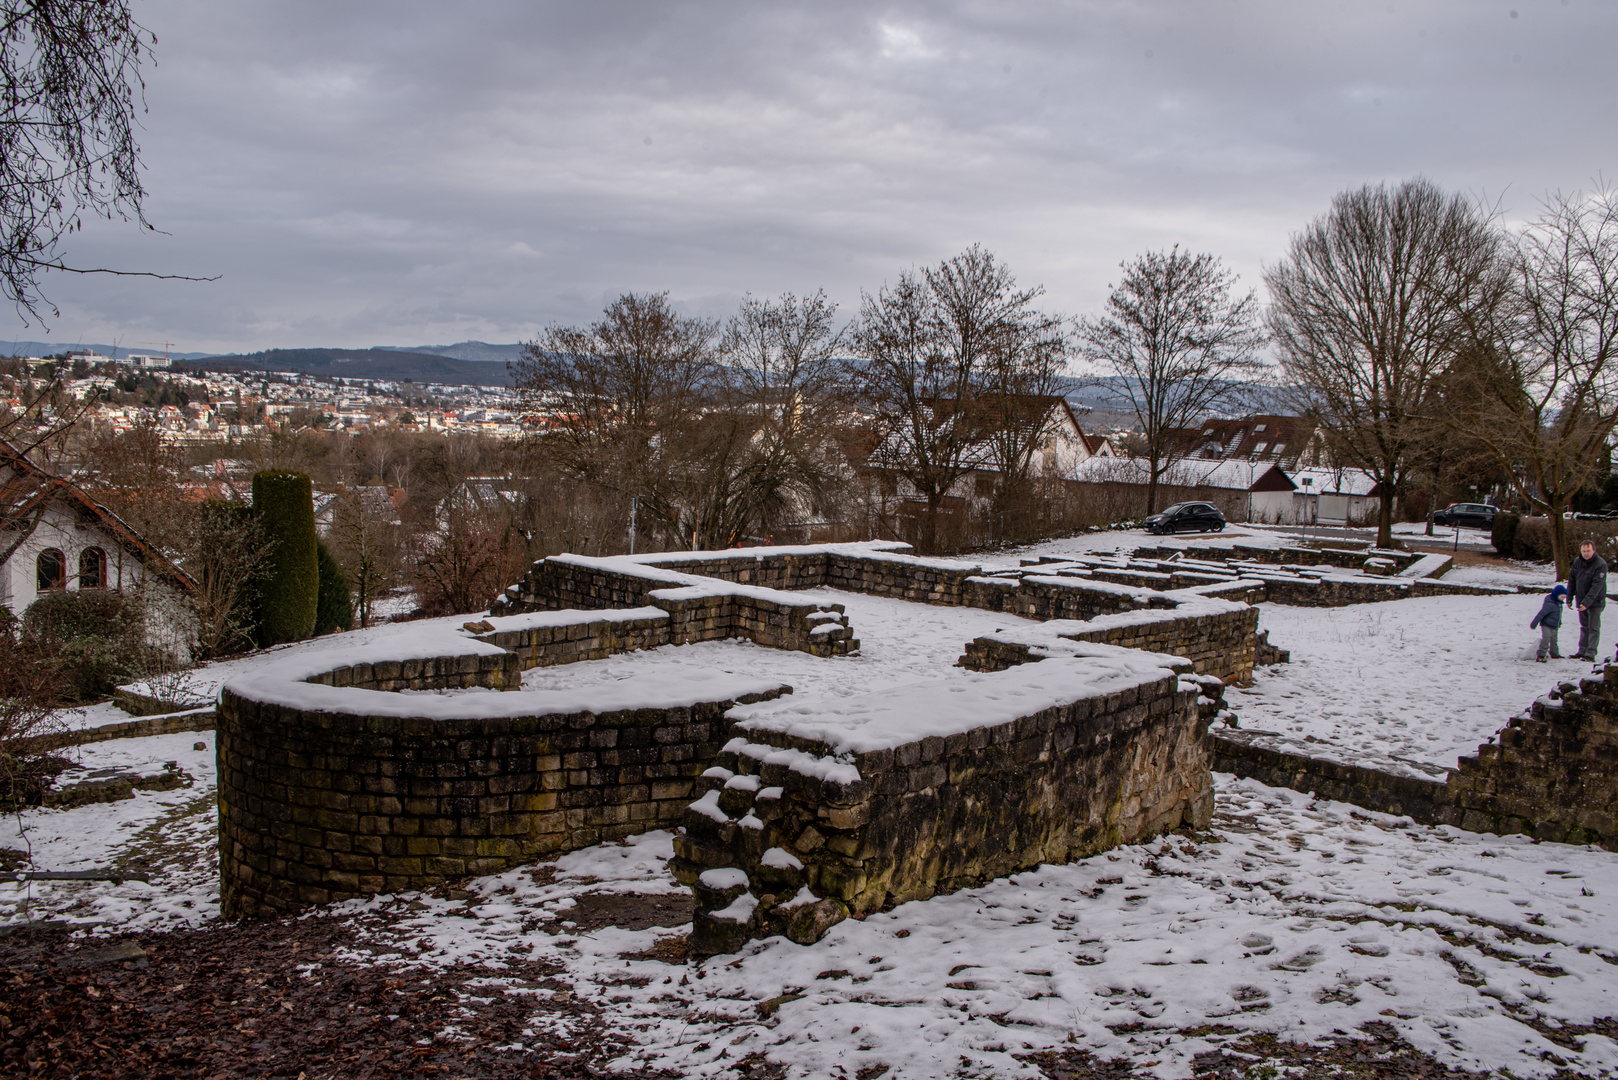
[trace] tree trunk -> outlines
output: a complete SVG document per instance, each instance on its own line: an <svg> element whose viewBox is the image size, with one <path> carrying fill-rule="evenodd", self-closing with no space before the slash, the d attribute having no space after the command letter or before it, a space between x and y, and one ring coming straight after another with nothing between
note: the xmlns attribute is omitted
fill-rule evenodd
<svg viewBox="0 0 1618 1080"><path fill-rule="evenodd" d="M1570 571L1571 556L1567 544L1567 525L1563 511L1565 504L1565 499L1555 501L1560 505L1549 506L1547 510L1557 576L1558 581L1566 580Z"/></svg>
<svg viewBox="0 0 1618 1080"><path fill-rule="evenodd" d="M938 516L942 493L929 493L923 518L921 543L923 555L935 555L937 551Z"/></svg>
<svg viewBox="0 0 1618 1080"><path fill-rule="evenodd" d="M1390 486L1384 487L1379 497L1379 520L1376 547L1390 549L1394 547L1392 528L1394 494Z"/></svg>
<svg viewBox="0 0 1618 1080"><path fill-rule="evenodd" d="M1158 459L1155 455L1149 458L1149 477L1145 515L1149 516L1156 512L1156 500L1160 471L1158 467Z"/></svg>

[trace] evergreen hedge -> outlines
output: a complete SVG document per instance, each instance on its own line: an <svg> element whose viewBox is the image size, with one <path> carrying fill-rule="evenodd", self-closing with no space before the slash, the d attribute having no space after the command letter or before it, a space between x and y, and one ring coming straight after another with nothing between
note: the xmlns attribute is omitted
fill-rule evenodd
<svg viewBox="0 0 1618 1080"><path fill-rule="evenodd" d="M1497 553L1504 557L1510 558L1514 556L1516 537L1521 519L1520 515L1509 513L1499 513L1494 518L1491 530L1491 543Z"/></svg>
<svg viewBox="0 0 1618 1080"><path fill-rule="evenodd" d="M280 470L266 470L255 474L252 483L254 513L275 544L270 560L270 571L259 593L258 639L261 647L309 638L314 633L319 593L319 572L311 480L306 474Z"/></svg>
<svg viewBox="0 0 1618 1080"><path fill-rule="evenodd" d="M314 631L316 635L352 629L354 614L348 579L339 563L323 541L317 541L317 559L319 586Z"/></svg>

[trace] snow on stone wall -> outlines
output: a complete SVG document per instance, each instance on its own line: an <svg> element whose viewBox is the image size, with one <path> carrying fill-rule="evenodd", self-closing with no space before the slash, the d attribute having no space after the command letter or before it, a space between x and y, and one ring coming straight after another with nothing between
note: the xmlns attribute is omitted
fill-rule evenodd
<svg viewBox="0 0 1618 1080"><path fill-rule="evenodd" d="M737 734L698 783L707 791L686 813L673 868L698 899L691 948L700 955L735 951L751 938L781 934L802 943L815 941L836 921L977 884L1043 863L1064 862L1181 827L1206 828L1214 804L1205 737L1209 716L1220 707L1217 681L1181 678L1189 666L1174 658L1092 646L1089 654L985 676L981 697L907 687L847 700L836 717L794 717L791 704L733 709L729 715Z"/></svg>

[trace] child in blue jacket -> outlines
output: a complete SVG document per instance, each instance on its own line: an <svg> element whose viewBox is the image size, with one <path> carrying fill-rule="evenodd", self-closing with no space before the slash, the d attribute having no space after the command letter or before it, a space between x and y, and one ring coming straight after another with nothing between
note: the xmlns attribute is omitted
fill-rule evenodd
<svg viewBox="0 0 1618 1080"><path fill-rule="evenodd" d="M1551 658L1561 659L1558 637L1562 619L1562 608L1567 592L1566 587L1558 583L1546 598L1541 609L1530 623L1530 629L1537 627L1541 629L1541 637L1536 658L1537 662L1546 662L1548 652Z"/></svg>

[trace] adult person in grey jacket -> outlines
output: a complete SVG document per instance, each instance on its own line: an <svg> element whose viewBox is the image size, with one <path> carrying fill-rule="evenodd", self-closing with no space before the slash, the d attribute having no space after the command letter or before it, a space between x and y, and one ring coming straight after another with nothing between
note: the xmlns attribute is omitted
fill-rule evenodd
<svg viewBox="0 0 1618 1080"><path fill-rule="evenodd" d="M1599 646L1601 614L1606 602L1608 565L1597 553L1592 542L1586 541L1581 545L1580 556L1573 561L1568 581L1569 605L1577 609L1580 623L1580 637L1578 650L1573 658L1594 662Z"/></svg>

